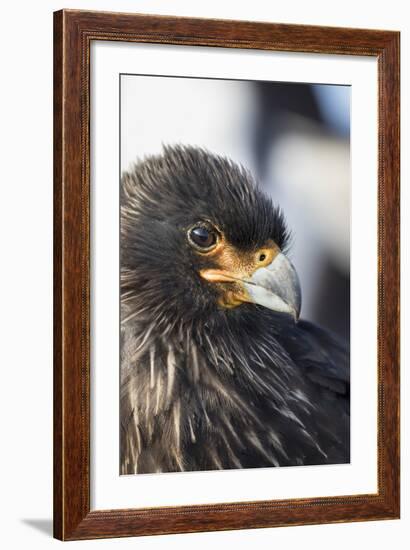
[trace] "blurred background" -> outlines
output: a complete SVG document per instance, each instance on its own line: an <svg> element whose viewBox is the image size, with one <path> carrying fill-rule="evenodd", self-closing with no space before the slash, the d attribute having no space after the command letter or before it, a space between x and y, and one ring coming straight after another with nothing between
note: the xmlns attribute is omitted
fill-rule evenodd
<svg viewBox="0 0 410 550"><path fill-rule="evenodd" d="M186 144L204 147L215 153L226 155L250 169L261 186L284 211L293 236L290 257L298 272L302 288L302 317L334 332L349 342L350 324L350 86L307 84L132 75L121 75L121 171L126 170L134 162L145 155L161 152L162 144Z"/></svg>

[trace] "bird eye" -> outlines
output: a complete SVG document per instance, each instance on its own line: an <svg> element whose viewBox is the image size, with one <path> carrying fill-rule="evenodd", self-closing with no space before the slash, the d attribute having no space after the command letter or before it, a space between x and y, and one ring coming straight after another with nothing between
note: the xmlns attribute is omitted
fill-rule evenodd
<svg viewBox="0 0 410 550"><path fill-rule="evenodd" d="M189 231L188 236L189 240L194 247L199 249L203 251L208 251L216 245L217 241L217 236L216 231L210 228L200 225L192 227Z"/></svg>

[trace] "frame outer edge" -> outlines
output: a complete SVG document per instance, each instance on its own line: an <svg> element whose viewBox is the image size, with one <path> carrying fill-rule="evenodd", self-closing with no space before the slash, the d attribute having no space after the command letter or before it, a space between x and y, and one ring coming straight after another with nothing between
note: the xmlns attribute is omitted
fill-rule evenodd
<svg viewBox="0 0 410 550"><path fill-rule="evenodd" d="M399 514L399 318L399 129L399 33L393 32L216 20L210 20L69 10L54 13L54 537L66 540L219 530L397 518ZM382 124L379 128L379 151L383 153L379 161L379 214L383 213L379 236L379 269L383 280L380 312L387 317L380 333L386 341L380 351L379 368L384 377L379 395L379 413L383 413L378 432L384 447L379 446L379 494L269 502L241 503L147 509L90 511L89 492L89 328L88 324L89 212L89 128L88 53L89 41L85 36L94 34L104 40L130 40L157 43L206 45L210 41L217 46L363 55L377 56L379 61L379 114ZM383 286L389 290L385 299Z"/></svg>
<svg viewBox="0 0 410 550"><path fill-rule="evenodd" d="M83 177L83 150L82 113L83 101L81 68L83 45L80 34L80 25L72 13L62 10L54 13L54 112L55 116L54 125L54 290L55 294L54 315L54 442L54 537L67 541L89 512L88 466L89 462L89 412L84 402L88 404L88 320L84 313L88 306L88 224L84 221L88 214L88 190Z"/></svg>
<svg viewBox="0 0 410 550"><path fill-rule="evenodd" d="M392 37L390 42L380 55L379 64L383 74L379 77L381 98L383 98L379 116L381 149L383 155L379 160L379 176L383 187L380 191L379 199L383 195L379 205L379 216L383 220L380 229L380 257L379 266L383 273L383 284L380 290L382 306L382 313L379 320L382 324L381 344L384 364L384 392L383 399L379 406L383 411L384 446L381 451L383 461L384 495L393 518L400 518L400 33L396 32Z"/></svg>
<svg viewBox="0 0 410 550"><path fill-rule="evenodd" d="M54 264L53 285L53 360L54 364L53 397L53 432L54 436L53 455L53 529L54 537L62 540L64 536L63 520L64 506L63 475L63 442L62 419L62 336L63 332L62 313L62 254L63 238L62 215L62 194L63 152L62 148L63 138L63 100L62 96L63 66L63 50L62 46L63 28L63 15L61 11L54 13L53 21L54 41L53 82L53 109L54 113L53 128L54 141L53 146L53 175L54 179L53 190L54 213L53 218L53 236L54 240L53 247Z"/></svg>

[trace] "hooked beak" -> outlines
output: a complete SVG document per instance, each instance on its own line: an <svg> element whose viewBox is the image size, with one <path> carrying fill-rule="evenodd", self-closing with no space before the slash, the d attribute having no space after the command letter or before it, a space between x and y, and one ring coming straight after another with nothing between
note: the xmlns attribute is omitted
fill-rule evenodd
<svg viewBox="0 0 410 550"><path fill-rule="evenodd" d="M257 304L281 313L290 314L296 322L299 317L301 306L301 290L298 275L292 264L282 252L272 253L270 263L256 269L251 276L220 269L205 269L200 272L201 277L211 283L235 283L236 287L226 292L220 303L224 307L236 307L246 302Z"/></svg>
<svg viewBox="0 0 410 550"><path fill-rule="evenodd" d="M301 307L301 292L299 280L297 273L292 264L284 254L279 253L268 266L257 269L250 278L243 280L245 288L252 302L278 312L291 314L296 322L299 318Z"/></svg>

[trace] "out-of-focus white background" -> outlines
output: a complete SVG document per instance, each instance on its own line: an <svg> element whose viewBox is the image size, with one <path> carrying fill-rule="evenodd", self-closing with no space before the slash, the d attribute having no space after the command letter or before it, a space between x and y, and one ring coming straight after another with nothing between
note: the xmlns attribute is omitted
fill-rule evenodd
<svg viewBox="0 0 410 550"><path fill-rule="evenodd" d="M228 18L369 28L382 28L402 31L402 85L403 279L403 321L405 307L410 305L406 278L410 277L409 264L409 178L410 119L409 112L410 21L407 15L407 4L401 0L391 0L387 6L384 2L361 2L346 0L341 4L320 0L278 2L231 0L172 0L71 0L67 2L44 0L40 3L16 0L2 5L3 29L0 37L2 57L2 85L0 89L1 150L0 179L1 270L0 274L1 336L0 356L1 374L0 397L2 445L0 459L1 517L1 546L7 549L29 548L34 550L60 546L61 542L51 539L52 490L52 11L63 7ZM403 504L401 521L392 521L283 528L70 543L70 548L100 548L189 549L233 547L239 549L252 547L320 550L370 547L374 550L407 550L410 533L410 494L409 475L410 451L408 434L410 413L408 364L407 327L407 323L403 324L402 416L402 476Z"/></svg>
<svg viewBox="0 0 410 550"><path fill-rule="evenodd" d="M204 147L214 153L225 155L250 169L262 187L284 211L293 236L291 257L298 271L302 287L302 317L315 322L336 333L343 339L349 340L350 324L350 86L190 78L132 75L121 75L121 170L128 169L137 158L162 152L162 144L183 144Z"/></svg>

